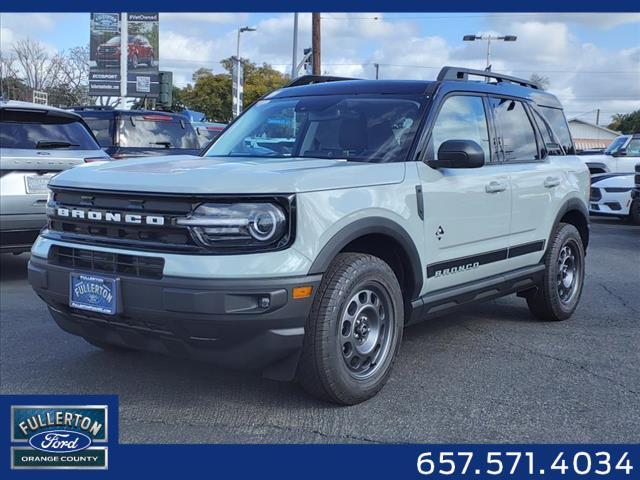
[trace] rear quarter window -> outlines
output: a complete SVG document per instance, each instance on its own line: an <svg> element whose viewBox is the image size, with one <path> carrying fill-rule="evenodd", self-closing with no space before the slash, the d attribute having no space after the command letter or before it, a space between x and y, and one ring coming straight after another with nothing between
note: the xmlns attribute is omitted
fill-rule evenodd
<svg viewBox="0 0 640 480"><path fill-rule="evenodd" d="M575 150L572 141L568 125L566 119L562 110L557 108L539 106L540 111L551 127L555 135L558 139L567 154L575 154Z"/></svg>
<svg viewBox="0 0 640 480"><path fill-rule="evenodd" d="M1 110L0 115L0 147L16 149L50 149L73 150L99 150L98 146L84 125L80 122L67 117L60 117L39 112Z"/></svg>

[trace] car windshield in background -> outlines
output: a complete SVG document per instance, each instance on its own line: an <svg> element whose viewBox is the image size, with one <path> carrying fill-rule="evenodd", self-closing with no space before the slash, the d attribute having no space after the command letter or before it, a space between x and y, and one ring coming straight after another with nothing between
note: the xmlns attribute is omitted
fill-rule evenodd
<svg viewBox="0 0 640 480"><path fill-rule="evenodd" d="M120 120L120 147L150 148L195 149L200 148L196 133L190 123L185 120L180 120L164 115L146 115L142 116L128 116Z"/></svg>
<svg viewBox="0 0 640 480"><path fill-rule="evenodd" d="M616 138L615 138L609 146L605 149L604 153L610 155L614 154L618 150L623 146L628 139L630 137L626 136L620 136Z"/></svg>
<svg viewBox="0 0 640 480"><path fill-rule="evenodd" d="M246 156L251 157L287 157L341 159L368 162L391 162L404 160L409 150L418 125L423 105L419 99L402 97L382 96L316 96L307 97L261 100L243 115L222 134L207 152L205 156L216 157Z"/></svg>
<svg viewBox="0 0 640 480"><path fill-rule="evenodd" d="M56 123L35 123L20 121L8 121L3 118L0 129L0 147L16 149L49 149L72 150L99 150L98 146L85 127L80 122Z"/></svg>

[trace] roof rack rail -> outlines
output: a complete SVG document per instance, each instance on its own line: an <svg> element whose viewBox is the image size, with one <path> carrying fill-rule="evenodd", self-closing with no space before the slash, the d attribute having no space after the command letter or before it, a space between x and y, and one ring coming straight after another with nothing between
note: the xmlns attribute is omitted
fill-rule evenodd
<svg viewBox="0 0 640 480"><path fill-rule="evenodd" d="M314 84L319 83L334 82L338 81L355 80L359 79L353 78L332 76L318 75L304 75L293 80L288 84L283 87L284 88Z"/></svg>
<svg viewBox="0 0 640 480"><path fill-rule="evenodd" d="M527 87L542 90L541 86L537 83L533 81L511 76L484 70L479 70L457 67L445 66L440 71L437 78L438 81L451 80L468 80L469 75L484 77L488 79L494 79L499 83L505 81Z"/></svg>

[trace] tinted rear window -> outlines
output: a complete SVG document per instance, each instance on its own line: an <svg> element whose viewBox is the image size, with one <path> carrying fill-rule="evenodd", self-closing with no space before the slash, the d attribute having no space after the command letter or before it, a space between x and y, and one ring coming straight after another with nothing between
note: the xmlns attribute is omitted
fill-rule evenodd
<svg viewBox="0 0 640 480"><path fill-rule="evenodd" d="M107 118L83 117L89 126L98 140L100 146L104 147L113 146L113 128L114 120L111 118Z"/></svg>
<svg viewBox="0 0 640 480"><path fill-rule="evenodd" d="M83 124L68 118L51 116L43 113L15 112L3 110L0 116L0 147L4 148L25 149L50 149L73 150L99 150L98 146Z"/></svg>
<svg viewBox="0 0 640 480"><path fill-rule="evenodd" d="M148 118L154 116L126 117L119 122L120 130L119 142L121 147L154 148L200 149L196 133L191 125L188 121L164 120L154 120Z"/></svg>

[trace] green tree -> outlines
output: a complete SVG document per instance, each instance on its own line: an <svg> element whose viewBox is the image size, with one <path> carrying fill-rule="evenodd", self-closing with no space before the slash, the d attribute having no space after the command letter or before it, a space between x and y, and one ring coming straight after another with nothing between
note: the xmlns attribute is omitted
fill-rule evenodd
<svg viewBox="0 0 640 480"><path fill-rule="evenodd" d="M205 113L209 120L228 123L232 118L232 58L226 58L221 63L226 73L214 74L209 69L199 68L193 75L194 83L173 92L174 100L174 108L178 107L187 108ZM247 60L243 60L244 72L244 99L243 103L245 108L265 94L281 87L288 82L288 77L276 70L267 64L257 65Z"/></svg>
<svg viewBox="0 0 640 480"><path fill-rule="evenodd" d="M268 64L264 63L260 66L245 59L242 60L244 71L244 85L243 106L246 107L264 95L283 86L288 83L289 77L274 69ZM230 57L221 61L224 68L231 76L232 66L232 58Z"/></svg>
<svg viewBox="0 0 640 480"><path fill-rule="evenodd" d="M612 116L613 121L608 127L609 129L622 132L623 134L627 134L640 133L640 109L630 113L624 114L616 114Z"/></svg>
<svg viewBox="0 0 640 480"><path fill-rule="evenodd" d="M209 120L227 123L232 119L231 110L232 104L231 97L231 76L228 74L215 74L210 75L201 75L193 85L189 84L178 92L177 98L180 104L187 108L205 113Z"/></svg>

